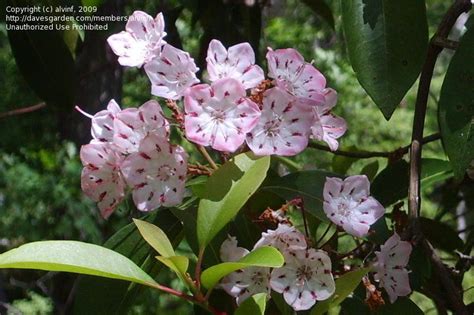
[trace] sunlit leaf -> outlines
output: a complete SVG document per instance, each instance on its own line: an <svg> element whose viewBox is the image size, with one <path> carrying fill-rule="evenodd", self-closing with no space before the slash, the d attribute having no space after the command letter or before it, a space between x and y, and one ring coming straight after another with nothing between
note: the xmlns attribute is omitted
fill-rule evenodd
<svg viewBox="0 0 474 315"><path fill-rule="evenodd" d="M267 298L267 294L265 293L259 293L252 296L247 299L242 303L240 305L236 310L234 314L237 315L264 315L265 313L266 304Z"/></svg>

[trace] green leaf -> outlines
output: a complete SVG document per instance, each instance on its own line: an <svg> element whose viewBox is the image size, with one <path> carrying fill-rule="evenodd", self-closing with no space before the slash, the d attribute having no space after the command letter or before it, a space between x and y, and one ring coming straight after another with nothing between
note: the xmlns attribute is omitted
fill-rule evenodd
<svg viewBox="0 0 474 315"><path fill-rule="evenodd" d="M290 200L297 197L303 197L305 208L310 213L322 221L329 221L323 210L323 190L326 177L339 177L341 176L329 172L317 170L307 171L295 172L285 176L269 180L263 184L260 190L265 191L270 191L287 200Z"/></svg>
<svg viewBox="0 0 474 315"><path fill-rule="evenodd" d="M302 2L306 4L314 13L318 15L322 18L329 24L331 28L335 29L335 24L333 14L330 6L323 0L302 0Z"/></svg>
<svg viewBox="0 0 474 315"><path fill-rule="evenodd" d="M245 300L236 310L234 314L235 315L264 315L265 313L267 298L267 294L265 293L258 293Z"/></svg>
<svg viewBox="0 0 474 315"><path fill-rule="evenodd" d="M352 164L358 160L357 158L347 157L346 156L334 155L332 159L332 169L335 173L342 174L346 174L349 169L352 165ZM346 151L357 151L357 147L355 146L351 146L343 149Z"/></svg>
<svg viewBox="0 0 474 315"><path fill-rule="evenodd" d="M76 76L74 60L68 48L63 39L62 33L58 31L17 31L9 30L8 33L9 42L18 68L28 84L40 98L50 104L59 106L72 108L76 85ZM32 3L29 2L14 0L8 0L7 4L13 6L27 6Z"/></svg>
<svg viewBox="0 0 474 315"><path fill-rule="evenodd" d="M375 312L376 315L401 315L399 314L408 315L423 315L424 313L415 303L408 298L404 297L400 297L393 303L387 303Z"/></svg>
<svg viewBox="0 0 474 315"><path fill-rule="evenodd" d="M218 283L220 279L237 270L249 267L266 267L277 268L282 266L284 262L284 259L282 255L276 248L265 246L266 247L261 247L254 250L236 262L226 262L210 267L203 272L201 276L201 282L203 286L209 289L214 287Z"/></svg>
<svg viewBox="0 0 474 315"><path fill-rule="evenodd" d="M175 256L175 252L173 247L166 234L160 228L153 224L137 219L133 219L134 222L143 238L162 256L167 257Z"/></svg>
<svg viewBox="0 0 474 315"><path fill-rule="evenodd" d="M405 160L401 160L388 166L377 175L371 185L371 191L373 196L386 207L398 201L407 197L409 178L409 165ZM449 162L447 161L436 159L422 159L421 179L422 189L426 188L435 183L446 179L452 176L452 171Z"/></svg>
<svg viewBox="0 0 474 315"><path fill-rule="evenodd" d="M428 29L426 16L425 1L421 0L343 0L341 4L343 26L350 60L359 82L383 113L386 119L390 118L395 109L418 77L425 57L428 41Z"/></svg>
<svg viewBox="0 0 474 315"><path fill-rule="evenodd" d="M440 94L439 107L439 121L444 147L452 165L456 178L462 178L469 165L474 158L474 128L473 124L474 108L474 28L470 28L461 39L459 46L456 50L447 71Z"/></svg>
<svg viewBox="0 0 474 315"><path fill-rule="evenodd" d="M129 281L150 286L156 283L149 275L142 270L132 261L126 257L112 250L96 245L74 241L42 241L40 242L34 242L23 245L0 255L0 268L31 269L77 273Z"/></svg>
<svg viewBox="0 0 474 315"><path fill-rule="evenodd" d="M213 238L238 212L245 203L261 184L265 178L270 162L270 157L257 157L250 153L244 153L238 155L220 167L207 181L206 186L205 194L201 200L199 205L197 221L197 235L200 248L205 248Z"/></svg>
<svg viewBox="0 0 474 315"><path fill-rule="evenodd" d="M343 275L335 281L336 286L335 293L328 299L317 303L315 307L312 310L311 315L322 315L330 309L338 305L344 301L357 287L360 284L362 277L366 275L370 270L370 268L363 268L353 271L349 272Z"/></svg>
<svg viewBox="0 0 474 315"><path fill-rule="evenodd" d="M111 314L126 314L130 306L134 300L145 288L141 286L113 279L101 278L90 276L81 276L78 282L74 304L74 314L102 315ZM118 252L132 260L143 270L153 277L157 275L162 268L162 264L157 264L153 254L152 249L142 237L134 223L130 223L122 228L109 239L105 242L103 246ZM172 241L175 247L181 240L183 236L183 228L181 222L167 209L160 209L142 217L141 219L156 224L163 229Z"/></svg>
<svg viewBox="0 0 474 315"><path fill-rule="evenodd" d="M185 277L188 269L189 264L189 260L187 257L183 256L171 256L167 257L161 256L156 256L157 259L169 268L176 272L180 277Z"/></svg>
<svg viewBox="0 0 474 315"><path fill-rule="evenodd" d="M379 169L379 162L376 160L368 164L363 167L360 173L367 176L370 182L371 181L372 181L377 174L377 173Z"/></svg>
<svg viewBox="0 0 474 315"><path fill-rule="evenodd" d="M445 223L427 218L423 217L419 217L420 225L424 236L432 243L434 247L450 252L451 252L457 249L460 250L463 248L464 244L462 240L459 236L456 230L451 227Z"/></svg>

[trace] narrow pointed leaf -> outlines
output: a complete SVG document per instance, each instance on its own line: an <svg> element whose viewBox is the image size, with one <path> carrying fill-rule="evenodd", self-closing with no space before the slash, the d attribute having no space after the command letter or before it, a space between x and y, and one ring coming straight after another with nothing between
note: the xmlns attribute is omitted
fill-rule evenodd
<svg viewBox="0 0 474 315"><path fill-rule="evenodd" d="M424 60L428 42L428 31L425 4L425 0L343 0L341 4L341 8L344 32L350 59L353 68L360 83L383 113L386 119L390 118L393 112L418 77Z"/></svg>
<svg viewBox="0 0 474 315"><path fill-rule="evenodd" d="M0 255L0 269L10 268L27 269L35 269L51 271L58 271L76 273L116 279L128 281L146 285L152 285L156 283L149 275L139 268L136 264L126 257L109 249L96 245L74 241L43 241L25 244Z"/></svg>
<svg viewBox="0 0 474 315"><path fill-rule="evenodd" d="M197 235L200 248L204 248L223 227L232 220L241 208L250 197L258 188L265 178L270 162L270 157L257 157L250 153L244 153L238 155L223 165L210 177L206 183L204 195L200 202L198 211L197 224Z"/></svg>
<svg viewBox="0 0 474 315"><path fill-rule="evenodd" d="M439 108L439 121L444 147L449 158L455 174L456 178L462 178L469 165L474 158L474 128L473 124L474 108L474 28L470 28L461 39L460 43L451 61L444 80L440 95Z"/></svg>
<svg viewBox="0 0 474 315"><path fill-rule="evenodd" d="M264 315L265 313L267 298L267 294L265 293L258 293L245 300L235 311L235 315Z"/></svg>
<svg viewBox="0 0 474 315"><path fill-rule="evenodd" d="M277 268L282 266L284 262L284 258L278 250L272 247L265 246L254 250L236 262L226 262L210 267L203 272L201 276L201 282L203 286L209 289L214 287L223 277L237 270L249 267L268 267Z"/></svg>
<svg viewBox="0 0 474 315"><path fill-rule="evenodd" d="M346 273L335 281L336 285L336 290L332 297L326 300L316 303L316 306L312 310L311 315L321 315L326 313L330 309L338 305L344 301L357 287L360 283L363 276L364 276L369 272L370 268L364 268Z"/></svg>

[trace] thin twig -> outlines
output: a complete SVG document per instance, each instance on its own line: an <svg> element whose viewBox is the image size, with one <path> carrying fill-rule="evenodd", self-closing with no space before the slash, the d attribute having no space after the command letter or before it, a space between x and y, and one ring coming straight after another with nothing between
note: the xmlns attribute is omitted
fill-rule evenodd
<svg viewBox="0 0 474 315"><path fill-rule="evenodd" d="M392 158L395 156L402 156L408 153L410 148L410 144L399 148L392 151L348 151L340 150L332 151L328 146L311 141L308 146L309 147L320 150L330 152L336 155L362 159L371 158L381 157L386 158ZM422 143L424 144L435 141L440 139L441 137L439 133L436 133L423 138Z"/></svg>
<svg viewBox="0 0 474 315"><path fill-rule="evenodd" d="M196 147L201 154L207 161L214 170L217 170L218 168L214 161L209 154L205 148L201 145L195 144Z"/></svg>
<svg viewBox="0 0 474 315"><path fill-rule="evenodd" d="M35 105L18 109L13 110L1 113L0 114L0 119L12 116L28 113L38 110L42 108L46 107L46 103L42 102Z"/></svg>

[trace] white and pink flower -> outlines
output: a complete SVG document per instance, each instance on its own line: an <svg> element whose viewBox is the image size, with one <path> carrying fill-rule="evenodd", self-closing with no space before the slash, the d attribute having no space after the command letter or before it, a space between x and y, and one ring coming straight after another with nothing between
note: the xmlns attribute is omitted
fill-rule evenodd
<svg viewBox="0 0 474 315"><path fill-rule="evenodd" d="M128 108L116 114L116 118L114 121L114 127L113 142L116 146L119 152L126 155L137 151L141 140L148 135L152 134L163 138L168 139L169 135L169 122L165 119L161 107L157 101L150 100L138 108Z"/></svg>
<svg viewBox="0 0 474 315"><path fill-rule="evenodd" d="M290 48L273 50L269 48L269 50L266 56L269 69L268 75L275 80L276 85L286 90L298 98L300 102L310 105L315 105L322 104L326 101L323 92L326 86L326 79L312 64L305 62L303 57L297 50Z"/></svg>
<svg viewBox="0 0 474 315"><path fill-rule="evenodd" d="M266 91L264 95L261 115L257 125L251 132L247 133L247 143L250 149L257 155L274 155L290 156L298 154L307 147L309 134L312 121L312 111L310 107L302 105L298 102L296 98L280 88L276 87Z"/></svg>
<svg viewBox="0 0 474 315"><path fill-rule="evenodd" d="M375 273L374 278L386 291L389 296L390 302L394 303L399 296L406 296L411 293L411 289L409 281L408 270L405 268L408 264L413 245L406 241L402 241L397 233L394 233L381 247L380 252L376 251L377 260L373 267Z"/></svg>
<svg viewBox="0 0 474 315"><path fill-rule="evenodd" d="M116 55L119 56L118 61L122 66L139 67L149 62L160 54L161 46L166 43L163 39L166 35L164 31L164 19L162 13L158 14L155 19L146 13L141 11L135 11L129 18L126 26L126 30L111 36L106 40Z"/></svg>
<svg viewBox="0 0 474 315"><path fill-rule="evenodd" d="M263 232L261 238L257 242L253 249L265 246L270 246L279 249L282 253L290 250L305 249L307 248L306 240L304 235L294 227L286 224L279 224L276 230L267 230L267 232Z"/></svg>
<svg viewBox="0 0 474 315"><path fill-rule="evenodd" d="M182 202L184 196L186 173L187 175L187 155L182 147L171 145L167 139L153 134L150 134L140 141L138 151L130 154L124 161L121 166L121 170L126 181L133 191L133 200L138 209L142 211L150 211L162 206L174 206Z"/></svg>
<svg viewBox="0 0 474 315"><path fill-rule="evenodd" d="M81 180L81 187L85 194L94 201L98 203L101 214L104 218L108 218L113 212L117 205L121 202L124 197L125 182L120 172L120 166L121 158L114 150L110 143L94 140L89 144L82 146L80 152L80 158L84 167L82 171Z"/></svg>
<svg viewBox="0 0 474 315"><path fill-rule="evenodd" d="M186 52L167 44L165 44L162 48L160 55L144 66L145 70L152 84L151 93L154 95L169 99L176 100L182 97L186 89L199 82L196 76L196 72L199 70L196 66L193 58Z"/></svg>
<svg viewBox="0 0 474 315"><path fill-rule="evenodd" d="M234 272L225 277L220 283L220 287L236 299L236 303L239 304L252 295L259 293L267 293L267 297L269 298L271 289L269 284L270 278L270 268L262 267L250 267ZM229 237L229 238L222 243L220 250L220 257L222 261L227 262L237 261L249 253L247 249L237 246L237 241L235 237Z"/></svg>
<svg viewBox="0 0 474 315"><path fill-rule="evenodd" d="M196 85L189 89L186 93L184 101L185 113L185 132L188 139L198 144L205 146L210 146L216 150L228 152L233 152L242 145L245 140L246 134L252 130L257 123L260 116L260 111L257 105L246 97L246 93L244 88L240 82L234 79L222 79L215 82L211 85L204 84Z"/></svg>
<svg viewBox="0 0 474 315"><path fill-rule="evenodd" d="M327 88L322 91L326 101L320 105L312 106L314 118L313 124L311 128L312 136L314 139L326 142L332 151L337 150L339 145L337 139L344 135L347 130L347 125L344 119L331 113L331 109L337 104L337 92L331 88Z"/></svg>
<svg viewBox="0 0 474 315"><path fill-rule="evenodd" d="M365 175L350 176L343 180L339 178L327 178L324 187L323 193L324 199L323 208L325 213L330 220L337 225L343 227L346 232L357 237L362 237L368 234L370 226L386 213L384 207L374 198L370 196L370 185L369 181Z"/></svg>
<svg viewBox="0 0 474 315"><path fill-rule="evenodd" d="M229 47L227 50L220 41L214 39L210 42L207 54L207 69L209 76L209 80L213 82L223 78L232 78L237 80L247 89L257 86L260 82L264 80L264 74L262 69L257 65L255 65L255 55L253 50L249 43L242 43Z"/></svg>
<svg viewBox="0 0 474 315"><path fill-rule="evenodd" d="M295 311L306 310L310 309L316 302L328 299L335 291L335 284L331 270L331 262L329 257L323 250L307 249L292 250L285 252L285 263L283 267L274 269L271 274L270 286L275 291L283 294L284 299Z"/></svg>

